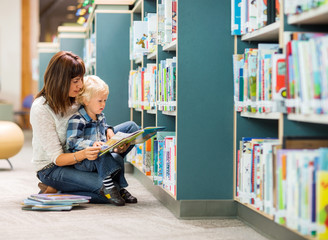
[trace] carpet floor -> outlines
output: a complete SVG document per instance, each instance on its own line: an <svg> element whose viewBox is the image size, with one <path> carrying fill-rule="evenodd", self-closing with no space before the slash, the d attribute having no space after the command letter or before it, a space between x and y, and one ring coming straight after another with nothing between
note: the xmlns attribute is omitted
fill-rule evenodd
<svg viewBox="0 0 328 240"><path fill-rule="evenodd" d="M86 239L90 240L101 239L170 239L186 239L191 240L195 239L250 240L263 240L268 239L238 219L200 219L184 220L178 219L165 207L136 179L130 173L126 176L129 183L128 190L138 198L138 203L119 207L108 204L86 204L81 207L74 208L70 211L54 212L21 211L21 202L30 195L38 192L37 179L31 163L32 156L31 131L24 131L25 141L22 150L15 156L10 159L15 169L9 170L9 164L4 160L0 160L0 189L1 193L0 216L0 239L8 240L12 239L19 240L32 239L36 240L41 239L45 240L60 239Z"/></svg>

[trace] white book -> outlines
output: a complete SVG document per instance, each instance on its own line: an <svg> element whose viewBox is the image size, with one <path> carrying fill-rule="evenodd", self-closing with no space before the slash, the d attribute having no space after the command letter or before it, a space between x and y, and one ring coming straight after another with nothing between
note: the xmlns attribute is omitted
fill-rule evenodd
<svg viewBox="0 0 328 240"><path fill-rule="evenodd" d="M135 54L139 53L143 53L148 51L147 47L148 33L148 22L146 21L134 21L133 24L133 50Z"/></svg>

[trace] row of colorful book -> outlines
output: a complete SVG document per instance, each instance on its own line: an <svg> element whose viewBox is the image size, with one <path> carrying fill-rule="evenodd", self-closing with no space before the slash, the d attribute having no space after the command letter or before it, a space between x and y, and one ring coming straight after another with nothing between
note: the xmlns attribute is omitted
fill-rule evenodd
<svg viewBox="0 0 328 240"><path fill-rule="evenodd" d="M231 0L231 35L241 35L252 32L279 20L280 0L271 0L273 1L259 0L255 1L249 0Z"/></svg>
<svg viewBox="0 0 328 240"><path fill-rule="evenodd" d="M157 44L165 45L170 43L176 39L177 15L176 17L177 4L177 0L163 0L161 4L158 5L158 15L155 13L146 13L146 15L142 21L134 21L130 29L130 60L135 60L143 57L143 56L157 51Z"/></svg>
<svg viewBox="0 0 328 240"><path fill-rule="evenodd" d="M286 104L288 113L313 114L328 114L328 39L328 35L320 33L286 33L285 38L291 40L287 42L286 49L286 81L287 97Z"/></svg>
<svg viewBox="0 0 328 240"><path fill-rule="evenodd" d="M163 111L175 111L176 109L176 68L177 60L175 56L171 59L161 60L158 66L158 87L157 85L158 93L158 99L157 103L158 107L158 110Z"/></svg>
<svg viewBox="0 0 328 240"><path fill-rule="evenodd" d="M176 57L160 61L157 72L156 64L147 64L147 68L142 68L140 67L136 70L131 70L129 77L129 95L128 104L130 108L133 108L145 110L152 110L156 108L161 111L175 111L176 107Z"/></svg>
<svg viewBox="0 0 328 240"><path fill-rule="evenodd" d="M43 211L68 211L75 207L88 203L91 198L91 197L87 196L67 194L61 193L56 193L52 194L33 194L31 195L27 198L23 200L22 205L22 210Z"/></svg>
<svg viewBox="0 0 328 240"><path fill-rule="evenodd" d="M276 139L265 139L243 138L241 142L241 146L238 152L236 175L236 196L240 202L249 204L253 206L257 209L273 216L276 222L296 231L303 235L315 237L318 239L328 239L327 213L328 203L328 148L310 149L281 149L281 146ZM328 146L328 138L322 141L325 147ZM311 140L306 144L311 145Z"/></svg>
<svg viewBox="0 0 328 240"><path fill-rule="evenodd" d="M273 139L267 138L263 139L259 138L248 138L244 137L240 143L240 148L237 153L236 176L236 195L241 202L244 203L252 204L255 208L268 214L273 214L273 160L272 147L275 145L279 145L278 139Z"/></svg>
<svg viewBox="0 0 328 240"><path fill-rule="evenodd" d="M282 112L286 109L283 107L286 92L285 83L285 57L283 54L279 54L279 44L258 44L258 48L246 48L243 54L237 54L233 55L233 68L234 90L234 102L236 111L243 112L250 112L255 113Z"/></svg>
<svg viewBox="0 0 328 240"><path fill-rule="evenodd" d="M164 132L157 132L157 135L148 140L142 144L136 144L129 154L127 156L127 161L130 162L137 167L146 175L152 177L154 185L158 185L161 186L175 196L176 194L176 141L175 132Z"/></svg>
<svg viewBox="0 0 328 240"><path fill-rule="evenodd" d="M328 1L326 0L294 0L292 1L284 1L284 13L288 15L295 14L299 14L303 12L309 11L309 10L317 8L321 6L326 5L328 4Z"/></svg>
<svg viewBox="0 0 328 240"><path fill-rule="evenodd" d="M129 77L129 93L128 104L130 108L149 110L156 109L156 101L157 71L156 64L147 64L147 68L142 68L140 67L136 70L131 70Z"/></svg>
<svg viewBox="0 0 328 240"><path fill-rule="evenodd" d="M177 34L177 0L162 0L162 4L158 4L158 44L165 45L170 43L175 40L176 40Z"/></svg>

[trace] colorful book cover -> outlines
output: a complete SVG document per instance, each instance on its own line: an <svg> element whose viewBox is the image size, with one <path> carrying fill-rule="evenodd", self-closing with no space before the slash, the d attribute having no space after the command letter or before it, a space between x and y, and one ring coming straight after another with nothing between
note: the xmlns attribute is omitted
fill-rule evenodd
<svg viewBox="0 0 328 240"><path fill-rule="evenodd" d="M148 33L148 22L146 21L134 21L133 24L133 49L134 53L143 53L148 51L147 47Z"/></svg>
<svg viewBox="0 0 328 240"><path fill-rule="evenodd" d="M317 225L318 223L317 239L328 239L328 149L326 148L322 148L321 150L320 148L319 168L317 174Z"/></svg>
<svg viewBox="0 0 328 240"><path fill-rule="evenodd" d="M241 7L242 1L240 0L232 0L231 3L231 35L241 35Z"/></svg>
<svg viewBox="0 0 328 240"><path fill-rule="evenodd" d="M286 98L286 82L285 78L286 70L285 55L283 54L273 54L272 57L272 95L273 107L272 111L275 112L284 112L286 111L284 102Z"/></svg>
<svg viewBox="0 0 328 240"><path fill-rule="evenodd" d="M100 152L101 152L99 156L101 156L106 153L121 145L128 143L132 141L140 135L144 134L142 129L132 133L128 133L118 132L102 146Z"/></svg>
<svg viewBox="0 0 328 240"><path fill-rule="evenodd" d="M143 172L144 172L146 176L151 176L151 149L152 141L153 140L149 139L144 143L145 148L143 162L144 162L143 167Z"/></svg>
<svg viewBox="0 0 328 240"><path fill-rule="evenodd" d="M142 143L146 141L157 134L158 132L163 131L167 128L164 126L160 126L154 127L150 126L145 128L144 127L142 134L136 137L131 143L132 144L137 144Z"/></svg>
<svg viewBox="0 0 328 240"><path fill-rule="evenodd" d="M176 40L177 34L177 0L172 0L172 41Z"/></svg>
<svg viewBox="0 0 328 240"><path fill-rule="evenodd" d="M159 178L158 180L158 140L154 139L153 146L153 170L154 168L153 173L153 179L154 185L159 185L158 182Z"/></svg>

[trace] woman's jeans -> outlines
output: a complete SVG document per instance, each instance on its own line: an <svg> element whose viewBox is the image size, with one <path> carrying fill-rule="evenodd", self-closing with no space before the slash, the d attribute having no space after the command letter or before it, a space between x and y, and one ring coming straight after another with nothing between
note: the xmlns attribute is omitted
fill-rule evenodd
<svg viewBox="0 0 328 240"><path fill-rule="evenodd" d="M114 184L120 189L128 186L127 182L124 176L124 156L131 150L133 146L130 146L127 151L122 154L112 153L106 153L97 159L92 161L88 160L84 160L81 164L78 163L74 165L61 167L57 166L40 171L37 174L38 178L44 183L66 193L90 196L92 197L91 202L98 203L108 203L107 198L103 196L100 192L103 185L103 179L111 174ZM126 133L131 133L137 131L139 128L133 121L128 121L114 127L115 134L119 131Z"/></svg>

